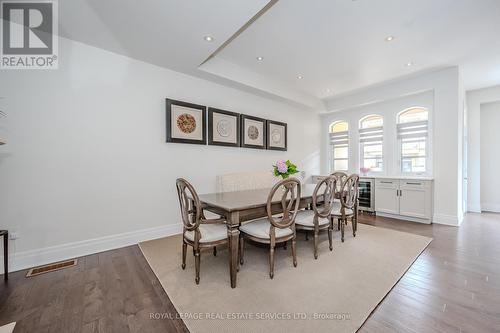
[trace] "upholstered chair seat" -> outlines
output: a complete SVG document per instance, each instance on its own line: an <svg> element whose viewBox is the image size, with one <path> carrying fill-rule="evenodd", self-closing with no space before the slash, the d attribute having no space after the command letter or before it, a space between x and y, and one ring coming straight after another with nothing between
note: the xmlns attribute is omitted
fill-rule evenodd
<svg viewBox="0 0 500 333"><path fill-rule="evenodd" d="M240 231L245 233L251 236L263 239L270 239L270 230L271 224L267 218L255 220L240 227ZM291 235L293 234L293 230L290 228L278 229L280 228L275 228L275 232L276 238L279 238Z"/></svg>
<svg viewBox="0 0 500 333"><path fill-rule="evenodd" d="M223 240L227 239L227 228L225 224L200 224L199 229L201 236L199 243L206 243ZM194 242L195 238L195 231L185 231L184 235L187 240Z"/></svg>
<svg viewBox="0 0 500 333"><path fill-rule="evenodd" d="M342 206L340 202L334 202L334 205L332 211L332 215L336 216L334 217L342 216L341 210ZM354 213L352 209L346 208L345 210L345 214L346 216L353 215Z"/></svg>
<svg viewBox="0 0 500 333"><path fill-rule="evenodd" d="M302 210L304 211L299 211L295 221L296 225L299 225L309 227L314 227L314 218L315 212L312 210ZM329 218L321 218L321 216L318 220L319 226L321 226L328 225L330 222Z"/></svg>
<svg viewBox="0 0 500 333"><path fill-rule="evenodd" d="M329 245L330 252L333 250L332 242L333 234L333 220L331 215L336 193L336 184L337 178L334 176L329 176L317 183L312 196L311 210L299 211L295 220L296 226L296 230L303 230L306 234L306 241L308 238L308 233L312 231L314 238L314 258L317 259L318 257L319 231L328 231Z"/></svg>

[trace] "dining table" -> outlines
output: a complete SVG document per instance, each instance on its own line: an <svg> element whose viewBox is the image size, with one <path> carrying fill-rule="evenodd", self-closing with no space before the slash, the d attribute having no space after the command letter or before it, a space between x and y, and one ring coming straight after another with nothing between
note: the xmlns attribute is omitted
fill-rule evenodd
<svg viewBox="0 0 500 333"><path fill-rule="evenodd" d="M266 207L268 196L271 190L269 187L264 189L258 189L227 192L209 193L199 195L199 199L203 207L203 209L219 215L225 217L227 223L230 281L231 287L235 288L237 284L238 258L239 238L239 226L248 221L268 216ZM300 208L304 208L309 207L312 202L312 197L316 184L301 184L300 203ZM271 206L272 214L279 214L282 209L280 192L277 191Z"/></svg>

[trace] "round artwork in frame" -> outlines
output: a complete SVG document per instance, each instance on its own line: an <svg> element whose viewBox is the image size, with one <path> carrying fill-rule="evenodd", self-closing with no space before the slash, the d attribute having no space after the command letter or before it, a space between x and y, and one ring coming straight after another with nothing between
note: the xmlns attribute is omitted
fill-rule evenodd
<svg viewBox="0 0 500 333"><path fill-rule="evenodd" d="M257 140L259 137L259 132L258 128L254 125L250 125L248 128L247 134L249 138L253 140Z"/></svg>
<svg viewBox="0 0 500 333"><path fill-rule="evenodd" d="M189 134L195 131L196 129L196 120L192 115L185 113L183 113L177 117L177 125L178 129L184 133Z"/></svg>
<svg viewBox="0 0 500 333"><path fill-rule="evenodd" d="M280 144L281 143L282 135L281 131L278 129L273 129L271 135L271 139L272 143L276 144Z"/></svg>
<svg viewBox="0 0 500 333"><path fill-rule="evenodd" d="M222 137L229 137L232 133L232 129L231 125L228 120L222 119L217 123L216 127L218 134Z"/></svg>

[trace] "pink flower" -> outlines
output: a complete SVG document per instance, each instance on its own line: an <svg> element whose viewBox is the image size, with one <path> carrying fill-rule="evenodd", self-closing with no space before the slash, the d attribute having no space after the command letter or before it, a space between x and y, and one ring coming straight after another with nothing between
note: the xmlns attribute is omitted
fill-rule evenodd
<svg viewBox="0 0 500 333"><path fill-rule="evenodd" d="M282 173L286 173L288 170L288 168L285 161L281 160L279 161L277 161L276 166L279 172Z"/></svg>

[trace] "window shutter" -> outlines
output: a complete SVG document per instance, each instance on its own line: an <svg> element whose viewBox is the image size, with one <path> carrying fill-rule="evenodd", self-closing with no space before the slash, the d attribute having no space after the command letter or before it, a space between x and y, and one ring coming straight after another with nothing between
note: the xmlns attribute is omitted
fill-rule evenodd
<svg viewBox="0 0 500 333"><path fill-rule="evenodd" d="M340 132L330 133L330 144L333 146L343 145L347 145L349 140L348 137L348 131L342 131L344 132Z"/></svg>
<svg viewBox="0 0 500 333"><path fill-rule="evenodd" d="M428 136L428 120L419 121L397 124L398 139L405 139L422 138Z"/></svg>
<svg viewBox="0 0 500 333"><path fill-rule="evenodd" d="M369 143L382 142L383 140L383 126L379 126L381 127L373 127L369 128L359 129L359 134L361 144L362 143Z"/></svg>

